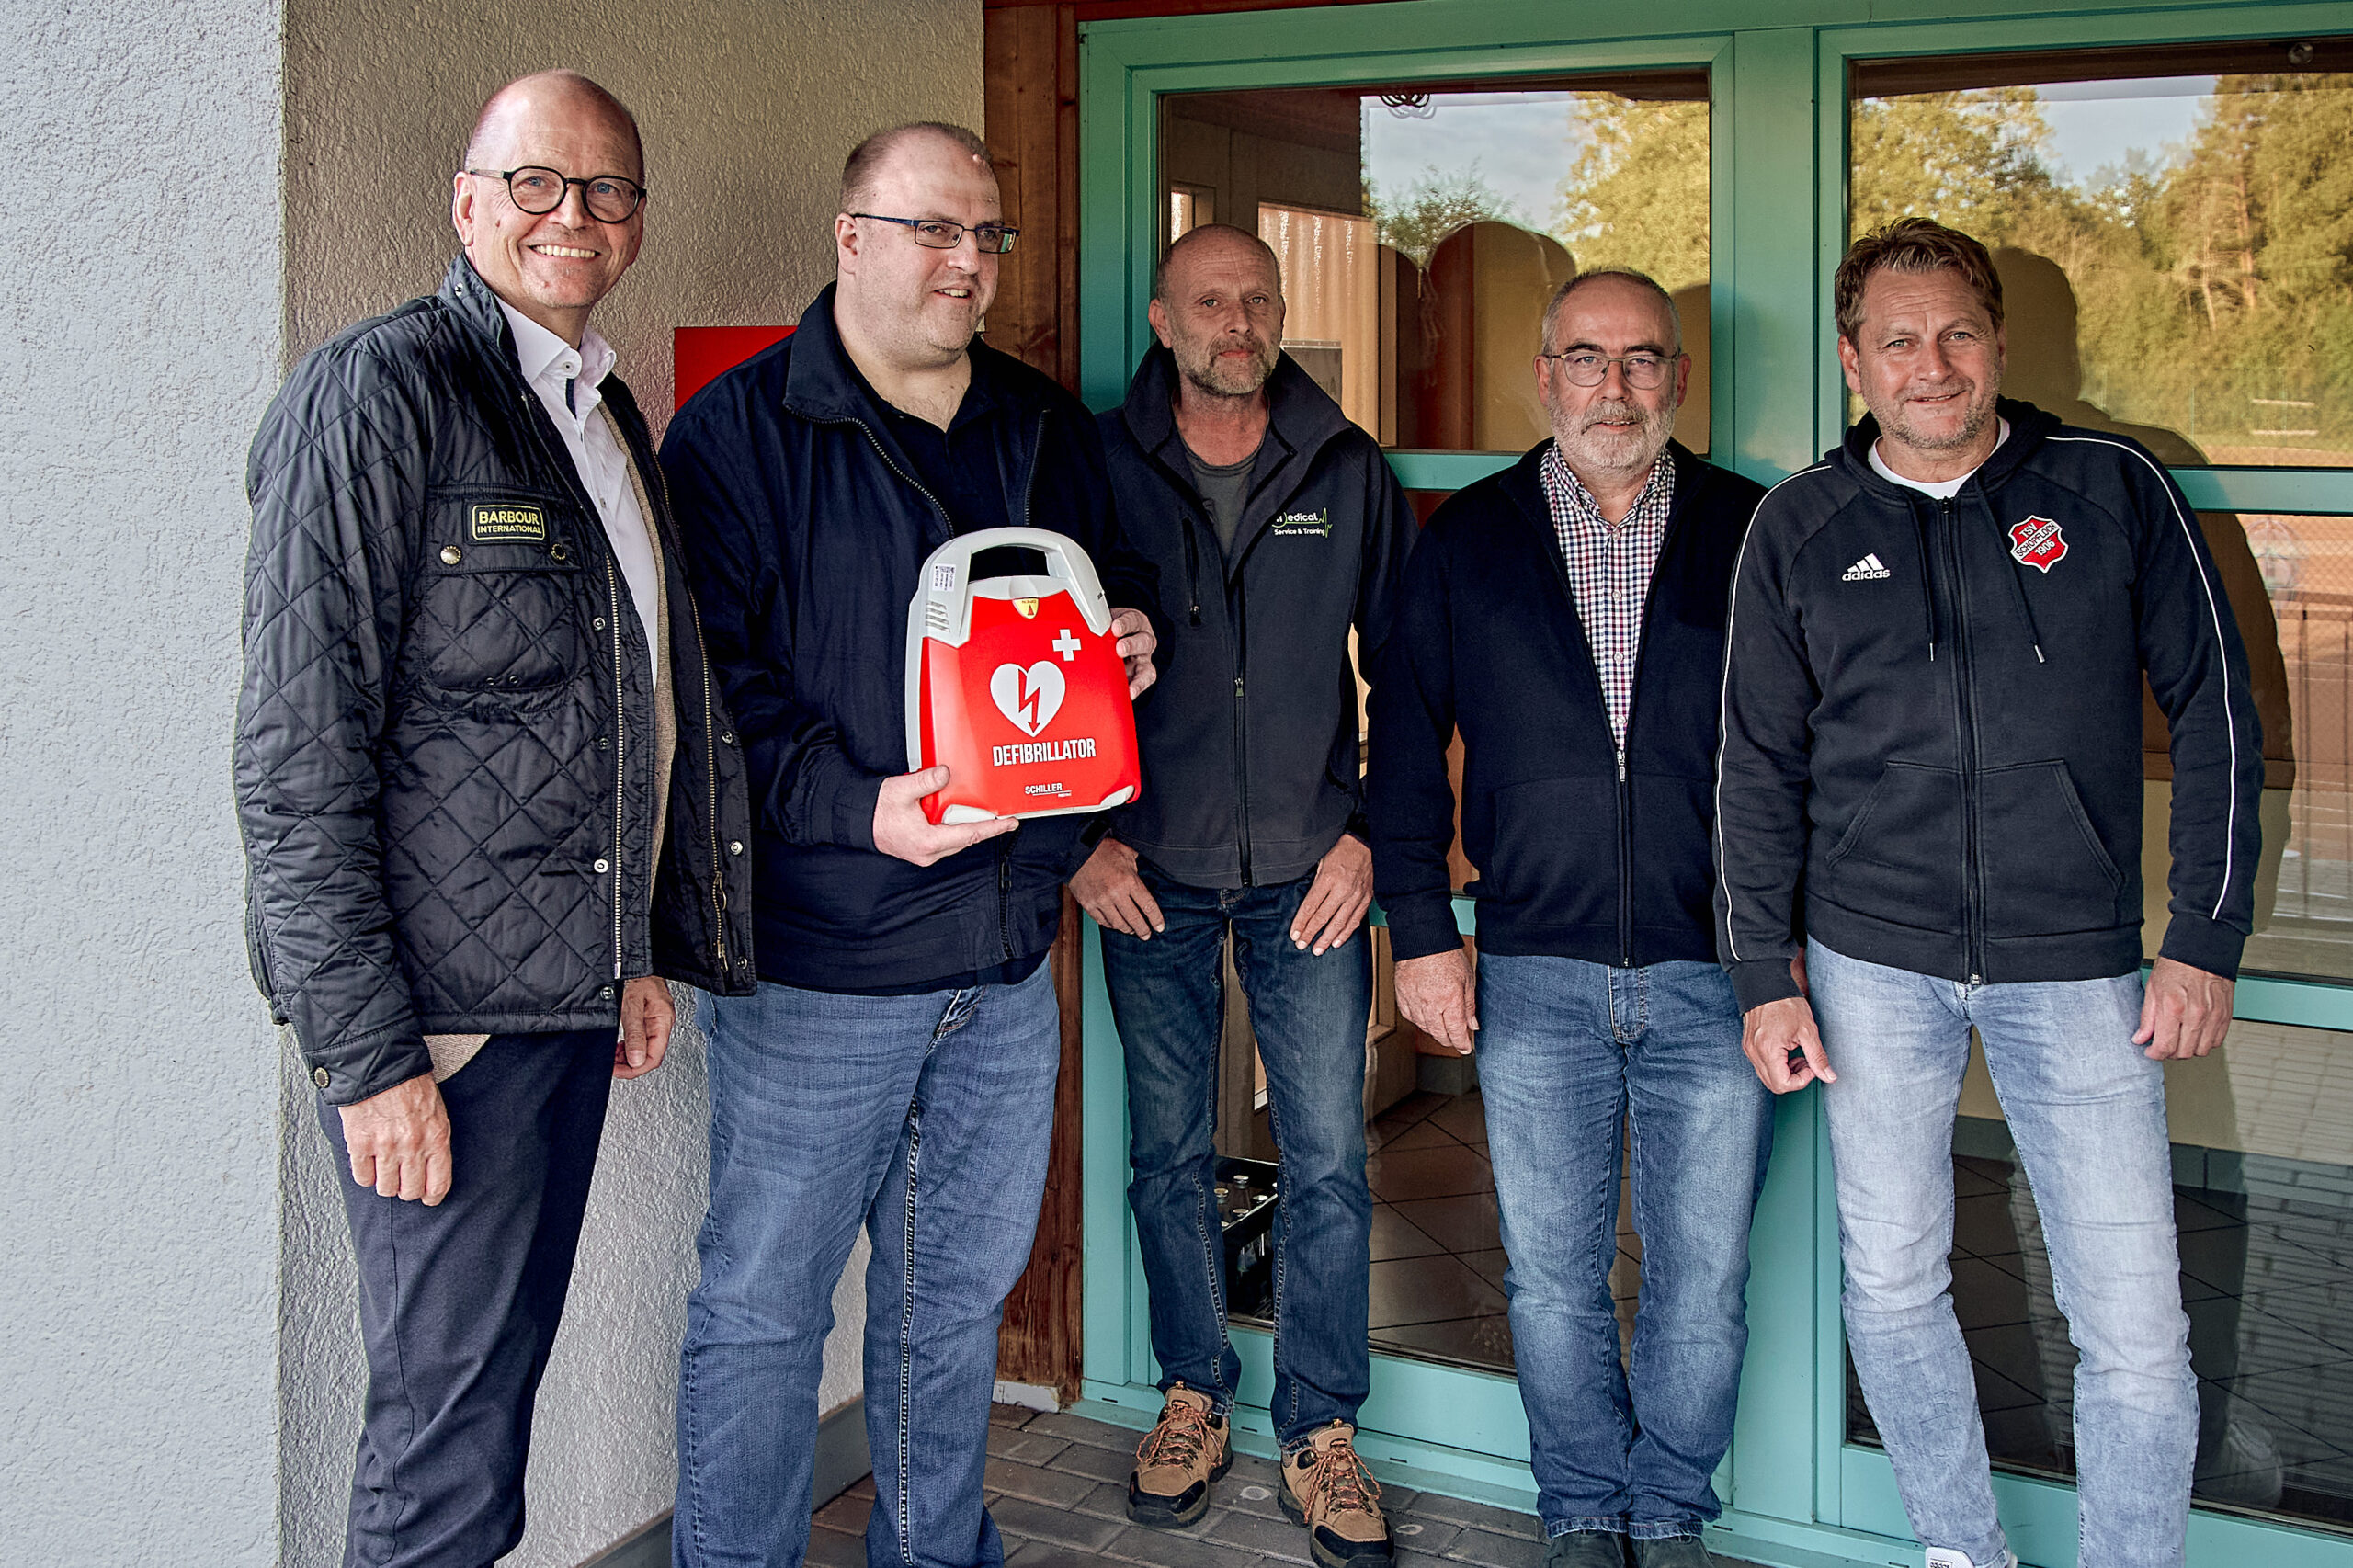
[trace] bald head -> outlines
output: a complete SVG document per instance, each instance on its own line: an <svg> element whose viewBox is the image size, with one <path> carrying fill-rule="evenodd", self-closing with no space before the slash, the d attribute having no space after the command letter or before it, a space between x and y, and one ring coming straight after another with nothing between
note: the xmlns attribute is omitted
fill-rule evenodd
<svg viewBox="0 0 2353 1568"><path fill-rule="evenodd" d="M915 122L885 129L866 138L850 153L843 169L839 211L855 212L870 210L877 186L899 154L917 147L943 147L957 157L967 159L994 183L995 172L984 141L967 128L944 122Z"/></svg>
<svg viewBox="0 0 2353 1568"><path fill-rule="evenodd" d="M501 86L483 105L466 145L462 167L515 167L511 149L525 128L538 120L586 115L602 121L620 133L631 154L630 167L562 171L572 175L619 174L644 184L644 155L636 117L616 97L585 75L571 70L558 69L531 74Z"/></svg>
<svg viewBox="0 0 2353 1568"><path fill-rule="evenodd" d="M1279 258L1273 249L1257 235L1232 224L1210 223L1196 226L1172 243L1155 266L1150 299L1165 303L1169 301L1172 277L1181 278L1195 263L1214 256L1222 261L1229 259L1251 266L1262 266L1278 300L1281 297Z"/></svg>

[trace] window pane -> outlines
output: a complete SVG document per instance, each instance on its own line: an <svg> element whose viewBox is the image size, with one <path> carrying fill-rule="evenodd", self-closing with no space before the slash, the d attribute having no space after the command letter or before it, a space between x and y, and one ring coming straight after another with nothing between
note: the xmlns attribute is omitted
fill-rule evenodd
<svg viewBox="0 0 2353 1568"><path fill-rule="evenodd" d="M1172 96L1163 100L1162 175L1174 235L1216 213L1257 229L1279 254L1289 310L1284 346L1357 421L1391 448L1521 451L1549 435L1530 368L1546 298L1574 269L1624 265L1650 274L1675 294L1695 370L1676 435L1697 451L1707 450L1709 125L1706 74L1687 71L1605 78L1583 76L1459 85L1449 90L1307 89Z"/></svg>
<svg viewBox="0 0 2353 1568"><path fill-rule="evenodd" d="M2274 43L1860 62L1852 71L1850 227L1856 234L1898 216L1924 214L1971 233L1998 252L2014 361L2004 389L2077 424L2158 426L2170 437L2161 455L2176 465L2353 466L2353 183L2345 176L2344 149L2353 145L2353 43L2326 39L2296 47ZM2058 346L2027 367L2015 362L2026 338Z"/></svg>

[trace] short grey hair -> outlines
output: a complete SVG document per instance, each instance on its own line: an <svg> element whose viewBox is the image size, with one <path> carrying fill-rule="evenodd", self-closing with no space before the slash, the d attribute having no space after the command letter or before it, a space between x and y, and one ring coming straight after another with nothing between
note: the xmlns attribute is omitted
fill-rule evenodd
<svg viewBox="0 0 2353 1568"><path fill-rule="evenodd" d="M1153 274L1150 299L1164 305L1167 303L1165 290L1167 274L1178 253L1195 241L1195 237L1221 234L1236 237L1256 247L1265 257L1275 277L1278 298L1281 295L1282 286L1280 260L1274 249L1259 235L1234 225L1221 223L1206 223L1198 225L1172 242L1156 260Z"/></svg>
<svg viewBox="0 0 2353 1568"><path fill-rule="evenodd" d="M1559 286L1550 297L1541 320L1540 351L1545 353L1556 351L1552 335L1563 304L1578 290L1589 285L1611 278L1628 283L1652 293L1666 310L1673 335L1672 351L1679 356L1683 349L1683 335L1679 312L1669 291L1650 276L1633 268L1608 267L1578 273Z"/></svg>

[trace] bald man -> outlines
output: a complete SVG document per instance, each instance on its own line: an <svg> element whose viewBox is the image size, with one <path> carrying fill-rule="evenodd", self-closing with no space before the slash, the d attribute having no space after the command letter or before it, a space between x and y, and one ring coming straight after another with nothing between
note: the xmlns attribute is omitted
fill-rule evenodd
<svg viewBox="0 0 2353 1568"><path fill-rule="evenodd" d="M344 1561L374 1568L484 1568L520 1540L530 1411L563 1308L611 1085L660 1066L674 1018L665 976L721 994L751 987L745 769L701 644L646 426L588 317L638 254L645 190L639 131L627 108L585 77L559 71L510 83L485 105L453 183L452 221L462 247L437 293L347 330L301 361L267 413L250 456L251 536L235 778L249 871L249 948L257 983L298 1041L341 1165L370 1373Z"/></svg>
<svg viewBox="0 0 2353 1568"><path fill-rule="evenodd" d="M994 1568L1005 1552L982 1496L1001 1304L1029 1261L1044 1180L1060 1048L1060 1014L1045 958L1060 923L1062 885L1083 853L1078 816L931 824L921 807L949 770L905 771L905 621L929 554L955 535L1013 524L1062 531L1087 551L1108 594L1133 693L1153 681L1151 626L1152 572L1121 540L1092 416L1066 392L974 337L1013 238L983 144L968 129L927 122L879 131L849 154L833 229L838 278L803 310L794 335L712 381L675 418L663 448L721 680L740 720L753 781L760 953L757 993L710 1008L710 1176L681 1367L675 1560L680 1568L792 1568L806 1548L823 1350L835 1288L862 1225L873 1244L866 1278L865 1416L875 1475L867 1561L909 1568Z"/></svg>

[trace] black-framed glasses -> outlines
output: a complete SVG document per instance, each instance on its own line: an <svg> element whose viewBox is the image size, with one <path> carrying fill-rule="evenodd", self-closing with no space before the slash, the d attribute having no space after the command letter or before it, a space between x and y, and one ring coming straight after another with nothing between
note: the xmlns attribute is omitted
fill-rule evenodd
<svg viewBox="0 0 2353 1568"><path fill-rule="evenodd" d="M1653 391L1665 384L1672 359L1666 356L1640 352L1620 357L1604 355L1596 350L1574 349L1567 351L1541 354L1540 358L1559 361L1571 384L1587 388L1600 385L1607 378L1608 368L1612 363L1621 365L1626 384L1634 390Z"/></svg>
<svg viewBox="0 0 2353 1568"><path fill-rule="evenodd" d="M617 175L571 178L550 167L528 165L504 171L465 168L465 175L503 180L517 209L529 215L542 215L562 207L568 187L580 187L587 213L599 222L612 223L625 222L635 213L646 195L646 187Z"/></svg>
<svg viewBox="0 0 2353 1568"><path fill-rule="evenodd" d="M1007 254L1013 249L1019 230L998 223L967 225L946 220L924 220L887 216L864 212L852 212L848 216L889 222L908 228L918 245L943 250L955 248L967 232L972 234L980 254Z"/></svg>

